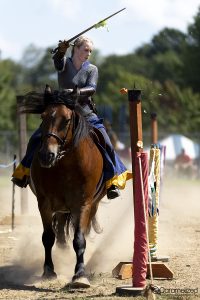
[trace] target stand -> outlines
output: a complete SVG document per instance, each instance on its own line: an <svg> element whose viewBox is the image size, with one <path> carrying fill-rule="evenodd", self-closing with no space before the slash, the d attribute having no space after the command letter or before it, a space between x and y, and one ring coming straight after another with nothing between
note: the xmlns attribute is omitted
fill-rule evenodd
<svg viewBox="0 0 200 300"><path fill-rule="evenodd" d="M128 262L120 262L112 271L112 276L116 278L122 280L129 279L133 278L134 274L134 267L132 263ZM172 280L173 278L173 273L165 264L161 263L151 263L152 271L154 279L168 279ZM121 286L116 287L116 294L120 296L134 296L134 297L145 294L146 288L134 287L131 285L125 285ZM150 276L150 265L151 264L147 263L147 278L151 277Z"/></svg>
<svg viewBox="0 0 200 300"><path fill-rule="evenodd" d="M130 262L120 262L112 271L112 276L121 280L128 279L132 278L134 274L134 267L132 263ZM173 272L163 263L151 263L153 275L154 278L171 279L173 279ZM148 264L147 262L147 278L149 278L150 274L149 262Z"/></svg>
<svg viewBox="0 0 200 300"><path fill-rule="evenodd" d="M128 91L129 108L130 118L131 155L132 161L132 171L134 175L133 186L134 221L134 233L135 237L134 242L134 253L132 262L121 262L113 269L112 273L113 277L123 280L124 279L132 279L132 285L127 285L116 287L116 294L122 296L134 296L145 295L148 288L146 282L146 278L158 278L162 278L173 279L173 273L164 263L152 262L149 256L149 262L148 259L148 254L150 255L148 248L149 241L147 220L148 212L148 159L147 154L143 150L142 125L141 100L141 90L134 89Z"/></svg>

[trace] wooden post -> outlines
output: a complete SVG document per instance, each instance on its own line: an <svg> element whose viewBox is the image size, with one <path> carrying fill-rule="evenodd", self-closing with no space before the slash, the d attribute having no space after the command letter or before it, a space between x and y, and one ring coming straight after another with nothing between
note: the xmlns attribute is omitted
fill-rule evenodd
<svg viewBox="0 0 200 300"><path fill-rule="evenodd" d="M132 161L132 165L133 177L134 175L135 161L136 153L138 152L142 152L143 150L143 142L142 127L142 123L141 102L141 90L137 90L135 89L133 90L128 90L129 109L130 117L130 135L131 145Z"/></svg>
<svg viewBox="0 0 200 300"><path fill-rule="evenodd" d="M14 225L15 209L15 185L13 182L12 187L12 209L11 215L12 217L11 228L12 232L14 229ZM16 155L14 155L14 158L13 171L14 172L16 168Z"/></svg>
<svg viewBox="0 0 200 300"><path fill-rule="evenodd" d="M131 151L132 162L133 182L133 198L134 212L136 215L135 206L136 208L135 202L137 197L136 196L136 178L138 178L136 172L135 168L136 158L138 152L141 153L143 152L143 144L142 125L142 121L141 98L141 90L135 89L131 90L128 90L129 109L130 123L130 129ZM120 295L124 294L129 293L133 296L135 296L139 295L144 291L144 287L124 286L122 287L117 287L116 289L116 293ZM122 263L121 267L124 271L126 269ZM138 256L139 253L134 253L134 257ZM124 272L123 270L121 273L119 269L120 274ZM135 245L134 243L134 247L135 249ZM131 275L134 276L134 274Z"/></svg>
<svg viewBox="0 0 200 300"><path fill-rule="evenodd" d="M21 161L25 154L27 145L27 132L26 119L26 115L21 113L19 110L18 105L18 104L23 98L23 96L17 96L17 111L19 123L19 128L18 126L19 132L19 157L20 161ZM21 210L21 214L23 215L28 213L28 189L26 188L21 188Z"/></svg>
<svg viewBox="0 0 200 300"><path fill-rule="evenodd" d="M157 114L155 113L151 113L151 140L152 144L157 144L158 142L158 134L157 119Z"/></svg>

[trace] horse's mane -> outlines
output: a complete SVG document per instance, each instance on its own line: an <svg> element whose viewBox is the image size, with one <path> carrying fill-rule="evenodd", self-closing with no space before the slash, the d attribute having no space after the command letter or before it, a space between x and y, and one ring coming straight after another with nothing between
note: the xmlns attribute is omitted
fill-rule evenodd
<svg viewBox="0 0 200 300"><path fill-rule="evenodd" d="M17 96L18 102L18 109L20 113L27 113L40 114L44 112L48 105L57 104L63 104L70 109L74 111L74 119L75 123L73 135L73 144L76 148L80 140L88 136L91 136L92 132L92 126L86 121L84 116L81 114L82 110L80 105L77 101L70 98L64 91L60 92L56 90L52 93L40 93L33 91L28 93L23 96Z"/></svg>
<svg viewBox="0 0 200 300"><path fill-rule="evenodd" d="M55 104L63 104L67 106L70 109L74 110L77 103L73 99L69 97L65 91L60 92L56 90L54 92L50 93L40 93L33 91L30 92L22 96L17 96L17 99L18 109L20 113L27 113L40 114L45 111L45 110L48 105Z"/></svg>
<svg viewBox="0 0 200 300"><path fill-rule="evenodd" d="M83 116L75 110L75 127L73 135L73 145L75 148L78 144L80 140L92 135L93 130L91 125L87 122L84 116Z"/></svg>

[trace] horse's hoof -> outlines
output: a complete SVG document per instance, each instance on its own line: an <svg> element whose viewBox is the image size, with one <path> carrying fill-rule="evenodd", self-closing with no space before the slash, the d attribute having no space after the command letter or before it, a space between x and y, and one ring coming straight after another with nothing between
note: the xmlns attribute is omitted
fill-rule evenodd
<svg viewBox="0 0 200 300"><path fill-rule="evenodd" d="M88 288L90 287L90 283L88 279L85 277L79 277L81 278L74 279L69 285L70 288Z"/></svg>
<svg viewBox="0 0 200 300"><path fill-rule="evenodd" d="M44 273L42 275L42 279L45 280L52 280L57 278L57 274L53 271L51 271L47 270L49 271L44 271Z"/></svg>

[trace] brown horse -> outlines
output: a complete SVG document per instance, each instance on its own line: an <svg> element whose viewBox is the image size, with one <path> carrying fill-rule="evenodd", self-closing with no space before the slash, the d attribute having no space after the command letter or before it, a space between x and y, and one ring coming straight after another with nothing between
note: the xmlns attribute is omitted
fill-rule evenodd
<svg viewBox="0 0 200 300"><path fill-rule="evenodd" d="M71 223L74 229L74 234L73 245L76 255L76 260L75 272L72 280L71 285L75 287L89 287L90 285L85 273L84 258L84 254L86 247L86 242L85 235L89 233L92 224L98 230L95 216L99 202L106 193L104 184L102 184L102 179L103 161L102 156L92 137L94 132L83 116L69 108L70 104L67 100L66 94L57 92L45 96L44 106L36 101L32 105L32 109L25 108L26 111L37 113L43 111L41 115L42 119L41 130L41 144L34 156L31 168L31 187L37 198L40 213L43 225L43 232L42 239L45 251L44 270L43 277L48 278L55 277L54 267L51 253L56 237L58 242L65 243L64 231L69 232L63 228ZM29 107L31 101L34 97L29 94Z"/></svg>

